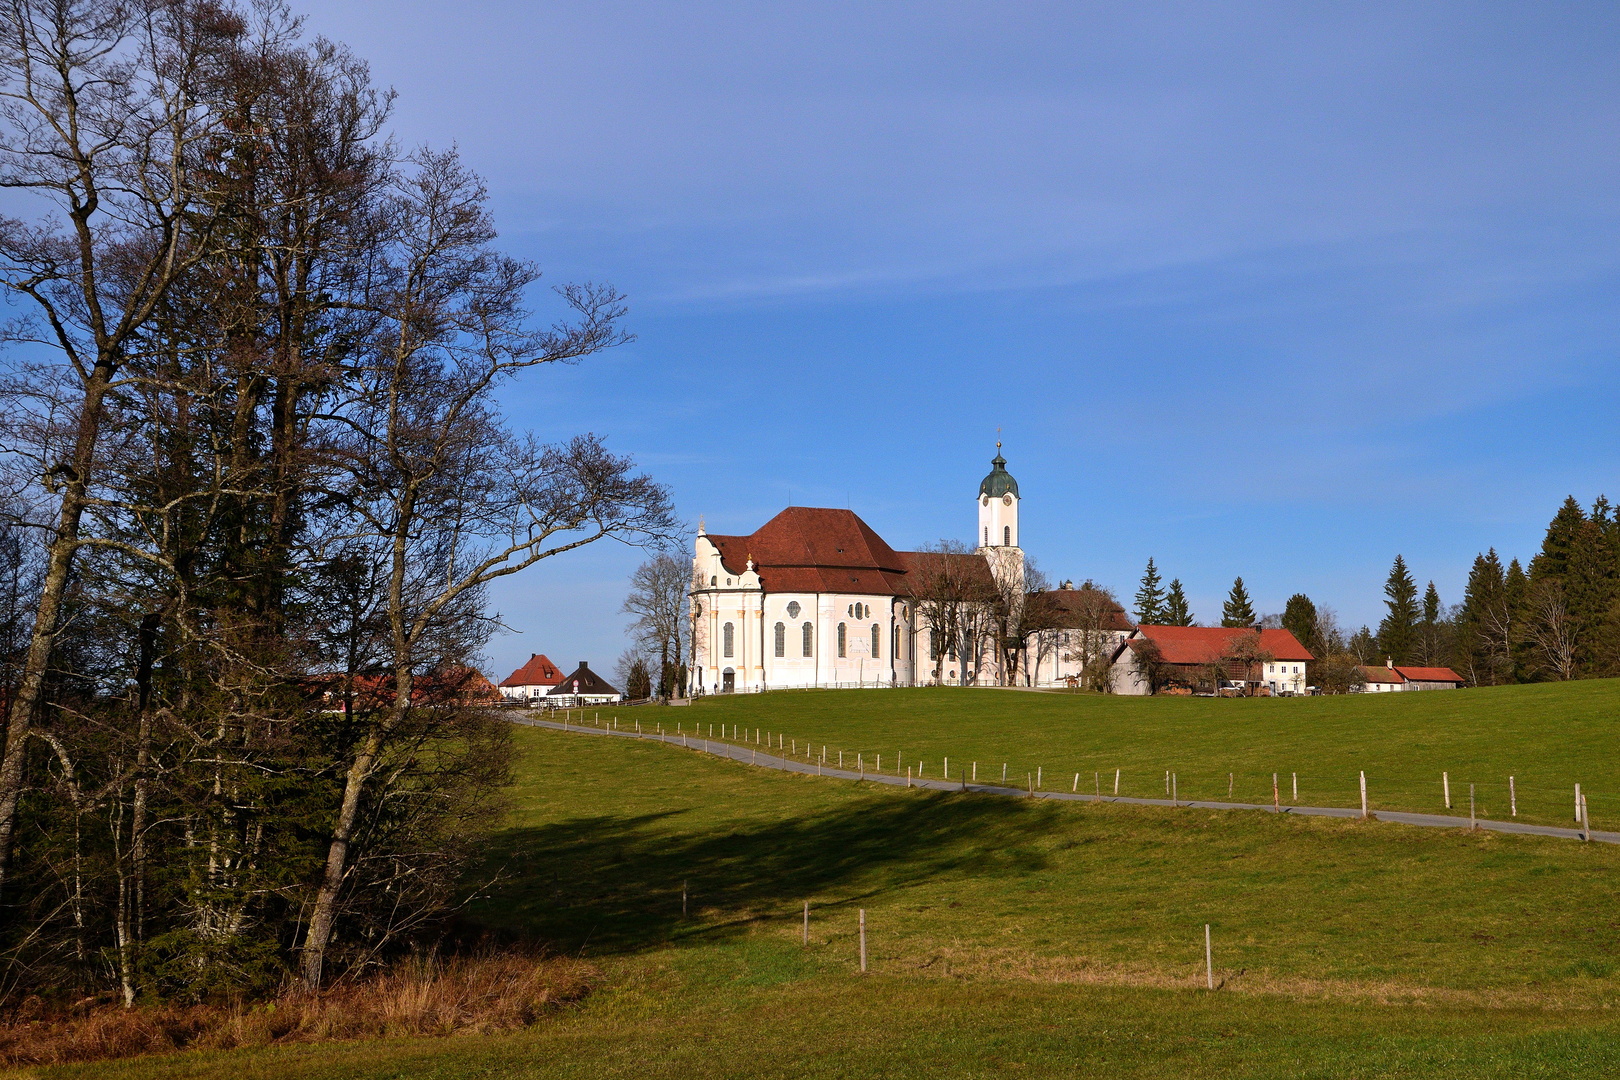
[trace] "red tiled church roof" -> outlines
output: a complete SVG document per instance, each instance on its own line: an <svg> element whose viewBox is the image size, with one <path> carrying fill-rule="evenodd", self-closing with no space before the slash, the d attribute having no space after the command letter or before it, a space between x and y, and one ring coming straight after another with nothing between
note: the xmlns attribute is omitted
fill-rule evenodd
<svg viewBox="0 0 1620 1080"><path fill-rule="evenodd" d="M1189 627L1142 625L1137 628L1142 637L1153 641L1158 646L1163 662L1174 664L1197 665L1208 664L1225 657L1234 639L1253 630L1245 627ZM1260 633L1260 646L1280 661L1310 661L1316 658L1286 629L1262 629Z"/></svg>
<svg viewBox="0 0 1620 1080"><path fill-rule="evenodd" d="M705 534L721 555L722 565L733 574L742 575L751 557L765 590L772 592L832 592L898 596L906 594L905 574L916 565L918 553L898 553L851 510L789 506L751 535Z"/></svg>
<svg viewBox="0 0 1620 1080"><path fill-rule="evenodd" d="M499 684L502 687L535 686L554 686L562 681L563 676L560 670L543 654L531 654L531 659Z"/></svg>

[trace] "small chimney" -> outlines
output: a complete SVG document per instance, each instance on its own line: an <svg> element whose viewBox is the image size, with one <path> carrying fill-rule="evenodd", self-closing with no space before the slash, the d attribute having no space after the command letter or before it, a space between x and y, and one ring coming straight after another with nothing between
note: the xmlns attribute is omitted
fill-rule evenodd
<svg viewBox="0 0 1620 1080"><path fill-rule="evenodd" d="M1386 668L1392 670L1393 668L1393 662L1392 657L1386 657Z"/></svg>
<svg viewBox="0 0 1620 1080"><path fill-rule="evenodd" d="M581 660L578 666L583 670L588 670L588 662Z"/></svg>

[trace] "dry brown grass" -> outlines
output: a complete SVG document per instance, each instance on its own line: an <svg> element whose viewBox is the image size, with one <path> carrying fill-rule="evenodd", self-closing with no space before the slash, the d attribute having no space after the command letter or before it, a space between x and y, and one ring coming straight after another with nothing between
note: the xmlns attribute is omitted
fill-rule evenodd
<svg viewBox="0 0 1620 1080"><path fill-rule="evenodd" d="M13 1067L104 1060L195 1047L223 1049L274 1044L390 1036L475 1034L521 1028L587 993L599 973L593 966L577 960L508 955L488 955L407 963L385 974L316 995L291 990L272 1001L248 1006L138 1007L128 1010L104 1002L52 1016L35 999L0 1023L0 1065Z"/></svg>

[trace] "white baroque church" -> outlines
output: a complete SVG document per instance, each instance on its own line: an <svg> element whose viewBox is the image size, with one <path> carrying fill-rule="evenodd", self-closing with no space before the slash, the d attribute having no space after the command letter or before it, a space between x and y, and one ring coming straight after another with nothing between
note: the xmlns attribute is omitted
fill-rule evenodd
<svg viewBox="0 0 1620 1080"><path fill-rule="evenodd" d="M1060 617L1049 621L1040 642L1025 642L1026 672L1002 672L1001 652L988 642L939 655L928 619L919 613L920 583L948 562L951 574L973 579L978 595L1023 593L1025 563L1019 535L1020 493L997 444L996 456L975 497L977 512L976 549L966 554L895 550L851 510L789 506L750 535L710 534L700 527L696 538L690 612L692 623L691 691L698 694L812 687L921 685L937 681L981 686L1014 680L1023 685L1058 685L1074 678L1080 667L1067 644L1076 631L1064 629L1060 613L1080 606L1086 590L1062 589L1043 594ZM1122 641L1132 628L1115 606L1109 632Z"/></svg>

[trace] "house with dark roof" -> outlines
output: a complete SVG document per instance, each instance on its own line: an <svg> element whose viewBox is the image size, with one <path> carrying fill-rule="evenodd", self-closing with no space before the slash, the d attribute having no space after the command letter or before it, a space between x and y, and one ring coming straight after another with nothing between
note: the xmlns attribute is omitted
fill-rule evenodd
<svg viewBox="0 0 1620 1080"><path fill-rule="evenodd" d="M500 695L507 700L534 701L545 697L564 680L561 670L543 654L531 654L531 658L499 684Z"/></svg>
<svg viewBox="0 0 1620 1080"><path fill-rule="evenodd" d="M1308 684L1308 663L1315 658L1288 630L1244 627L1194 627L1139 625L1120 643L1114 655L1114 689L1117 693L1146 694L1164 686L1214 693L1229 689L1244 693L1260 692L1275 695L1303 695Z"/></svg>
<svg viewBox="0 0 1620 1080"><path fill-rule="evenodd" d="M1464 682L1461 676L1448 667L1433 667L1402 665L1395 665L1391 659L1383 666L1368 665L1361 668L1365 681L1364 692L1385 692L1461 688Z"/></svg>
<svg viewBox="0 0 1620 1080"><path fill-rule="evenodd" d="M690 613L692 624L691 690L697 694L787 687L997 683L1004 678L1007 652L997 644L991 612L999 602L1022 603L1025 557L1019 542L1020 493L999 448L975 495L978 518L976 550L898 551L848 509L787 507L750 534L709 533L701 524L696 539ZM1076 668L1063 643L1064 617L1077 618L1082 591L1073 589L1053 599L1054 619L1043 624L1043 638L1028 662L1039 685L1060 682ZM1130 626L1115 604L1108 632L1122 636Z"/></svg>
<svg viewBox="0 0 1620 1080"><path fill-rule="evenodd" d="M547 706L574 707L616 703L624 697L620 692L588 667L588 662L581 660L575 672L562 678L547 696Z"/></svg>

